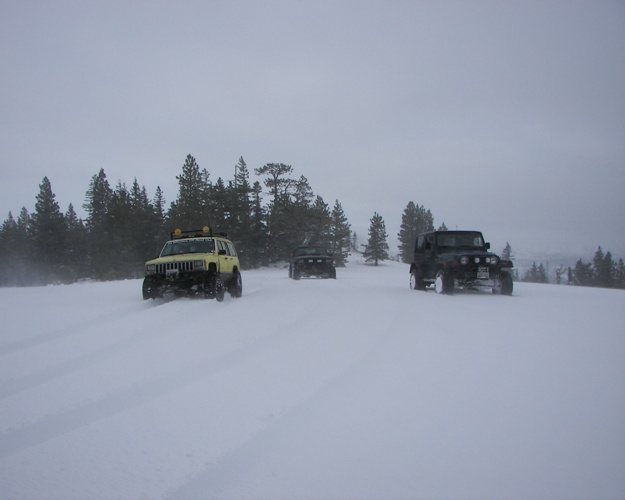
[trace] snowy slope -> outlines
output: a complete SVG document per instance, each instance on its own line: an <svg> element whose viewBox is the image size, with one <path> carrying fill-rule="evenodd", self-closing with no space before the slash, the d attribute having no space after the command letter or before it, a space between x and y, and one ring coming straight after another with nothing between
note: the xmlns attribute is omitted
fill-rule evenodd
<svg viewBox="0 0 625 500"><path fill-rule="evenodd" d="M140 280L0 291L0 498L16 498L164 498L625 498L625 294L621 291L517 283L513 297L461 293L450 297L408 289L408 266L389 262L377 268L355 263L338 270L338 280L289 280L285 268L244 271L244 297L219 303L200 299L142 301Z"/></svg>

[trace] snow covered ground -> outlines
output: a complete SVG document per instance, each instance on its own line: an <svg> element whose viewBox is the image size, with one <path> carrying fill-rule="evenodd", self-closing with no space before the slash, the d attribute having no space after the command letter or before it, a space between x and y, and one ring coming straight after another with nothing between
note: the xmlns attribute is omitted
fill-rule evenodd
<svg viewBox="0 0 625 500"><path fill-rule="evenodd" d="M549 498L625 498L625 293L621 291L518 283L512 298L475 292L444 296L408 289L408 266L390 262L376 268L354 263L338 271L338 280L288 280L286 268L244 271L244 297L220 302L197 299L142 301L140 280L0 290L0 499L175 498L282 499Z"/></svg>

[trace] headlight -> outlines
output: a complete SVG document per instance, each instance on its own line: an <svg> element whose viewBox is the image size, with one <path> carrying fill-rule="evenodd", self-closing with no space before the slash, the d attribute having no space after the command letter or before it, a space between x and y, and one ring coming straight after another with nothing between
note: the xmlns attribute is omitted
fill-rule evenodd
<svg viewBox="0 0 625 500"><path fill-rule="evenodd" d="M497 265L498 261L498 258L493 256L494 257L487 257L486 259L486 263L493 265Z"/></svg>
<svg viewBox="0 0 625 500"><path fill-rule="evenodd" d="M204 261L202 260L198 260L194 261L194 270L204 270L205 266L204 265Z"/></svg>
<svg viewBox="0 0 625 500"><path fill-rule="evenodd" d="M469 257L465 256L462 256L460 259L460 263L463 265L467 265L469 262Z"/></svg>
<svg viewBox="0 0 625 500"><path fill-rule="evenodd" d="M146 274L151 274L155 273L155 268L156 268L155 264L149 264L151 265L146 265L146 266L145 270Z"/></svg>
<svg viewBox="0 0 625 500"><path fill-rule="evenodd" d="M480 259L479 257L475 257L474 260L474 261L477 265L478 263L479 265Z"/></svg>

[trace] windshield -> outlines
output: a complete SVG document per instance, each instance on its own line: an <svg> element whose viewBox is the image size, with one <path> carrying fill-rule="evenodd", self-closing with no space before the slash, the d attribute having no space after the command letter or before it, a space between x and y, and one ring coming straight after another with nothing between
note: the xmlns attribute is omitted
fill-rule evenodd
<svg viewBox="0 0 625 500"><path fill-rule="evenodd" d="M458 247L481 248L485 245L481 233L463 232L449 232L447 233L437 235L437 245L440 247Z"/></svg>
<svg viewBox="0 0 625 500"><path fill-rule="evenodd" d="M294 254L295 256L318 255L327 255L327 250L323 247L300 247L295 250Z"/></svg>
<svg viewBox="0 0 625 500"><path fill-rule="evenodd" d="M204 239L200 240L185 240L171 241L166 243L161 253L161 257L174 255L200 253L209 253L214 252L215 244L213 239Z"/></svg>

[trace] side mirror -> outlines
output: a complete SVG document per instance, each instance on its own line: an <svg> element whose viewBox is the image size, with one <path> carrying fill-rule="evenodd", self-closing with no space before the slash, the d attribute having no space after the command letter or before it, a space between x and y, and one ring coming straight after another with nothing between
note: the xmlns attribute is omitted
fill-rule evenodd
<svg viewBox="0 0 625 500"><path fill-rule="evenodd" d="M227 254L226 250L222 250L224 249L220 250L219 249L218 255L225 255Z"/></svg>
<svg viewBox="0 0 625 500"><path fill-rule="evenodd" d="M489 242L487 242L486 244L485 242L485 247L486 249L490 249L491 246Z"/></svg>

